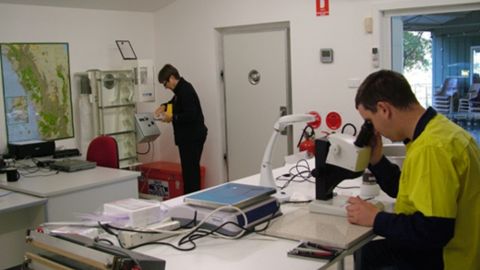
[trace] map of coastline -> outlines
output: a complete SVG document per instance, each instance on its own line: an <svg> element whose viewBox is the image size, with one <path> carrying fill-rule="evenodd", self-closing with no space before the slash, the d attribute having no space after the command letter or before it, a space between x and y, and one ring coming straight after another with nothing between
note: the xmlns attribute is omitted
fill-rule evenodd
<svg viewBox="0 0 480 270"><path fill-rule="evenodd" d="M64 43L10 43L1 45L1 55L5 109L8 135L8 142L14 142L32 140L52 140L73 137L74 133L73 127L72 104L71 100L69 67L68 44Z"/></svg>

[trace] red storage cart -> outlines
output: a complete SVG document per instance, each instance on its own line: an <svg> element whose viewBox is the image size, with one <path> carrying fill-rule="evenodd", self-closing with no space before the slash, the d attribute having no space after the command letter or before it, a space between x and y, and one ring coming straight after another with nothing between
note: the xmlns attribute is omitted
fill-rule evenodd
<svg viewBox="0 0 480 270"><path fill-rule="evenodd" d="M180 164L174 162L158 161L156 162L148 163L140 165L139 168L142 173L142 176L139 181L139 189L140 197L145 198L152 198L161 200L165 200L183 195L183 178ZM205 167L201 165L201 188L205 188Z"/></svg>

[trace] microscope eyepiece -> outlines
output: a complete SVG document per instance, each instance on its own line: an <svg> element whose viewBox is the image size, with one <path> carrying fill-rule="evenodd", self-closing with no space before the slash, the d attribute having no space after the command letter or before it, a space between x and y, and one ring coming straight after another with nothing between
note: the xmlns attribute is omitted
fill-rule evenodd
<svg viewBox="0 0 480 270"><path fill-rule="evenodd" d="M358 135L354 143L356 145L354 146L361 147L368 146L372 137L373 137L374 133L374 127L371 121L366 120L362 126L361 127L360 133Z"/></svg>

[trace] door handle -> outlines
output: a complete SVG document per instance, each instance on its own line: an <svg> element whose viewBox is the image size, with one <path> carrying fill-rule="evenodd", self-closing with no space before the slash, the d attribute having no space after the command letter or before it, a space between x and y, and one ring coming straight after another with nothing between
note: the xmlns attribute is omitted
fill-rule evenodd
<svg viewBox="0 0 480 270"><path fill-rule="evenodd" d="M280 106L279 111L280 109L280 117L287 115L287 107L285 106ZM280 133L282 135L287 135L287 128L283 129Z"/></svg>

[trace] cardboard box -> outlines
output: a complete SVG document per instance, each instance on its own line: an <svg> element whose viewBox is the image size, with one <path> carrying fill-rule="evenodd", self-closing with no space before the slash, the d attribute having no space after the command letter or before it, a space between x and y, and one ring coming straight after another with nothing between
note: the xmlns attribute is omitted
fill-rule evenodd
<svg viewBox="0 0 480 270"><path fill-rule="evenodd" d="M136 228L140 227L144 227L151 224L159 222L163 216L162 208L159 202L141 200L137 199L130 198L107 203L105 203L103 207L103 214L109 217L115 217L124 222L123 226Z"/></svg>

